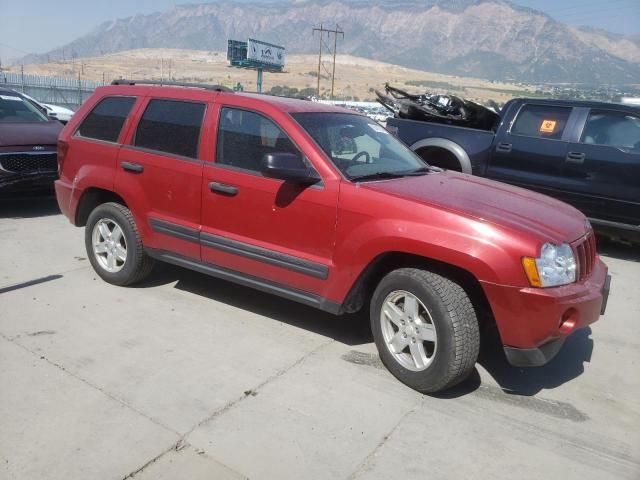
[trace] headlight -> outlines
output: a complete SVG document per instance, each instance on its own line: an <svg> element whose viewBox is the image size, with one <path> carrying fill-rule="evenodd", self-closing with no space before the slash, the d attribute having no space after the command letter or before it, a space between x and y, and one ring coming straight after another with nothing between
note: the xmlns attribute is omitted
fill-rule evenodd
<svg viewBox="0 0 640 480"><path fill-rule="evenodd" d="M542 246L539 258L523 257L522 262L525 272L531 285L535 287L550 287L568 284L576 281L576 264L571 247L566 243L559 246L547 243Z"/></svg>

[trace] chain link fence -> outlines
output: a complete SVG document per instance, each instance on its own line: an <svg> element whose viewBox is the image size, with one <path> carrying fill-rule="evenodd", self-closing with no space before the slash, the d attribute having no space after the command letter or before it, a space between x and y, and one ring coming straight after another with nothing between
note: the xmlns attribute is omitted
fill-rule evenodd
<svg viewBox="0 0 640 480"><path fill-rule="evenodd" d="M53 104L66 107L75 111L82 103L98 86L103 86L102 82L83 80L81 78L59 77L44 76L11 72L0 72L0 88L9 88L28 95L43 103Z"/></svg>

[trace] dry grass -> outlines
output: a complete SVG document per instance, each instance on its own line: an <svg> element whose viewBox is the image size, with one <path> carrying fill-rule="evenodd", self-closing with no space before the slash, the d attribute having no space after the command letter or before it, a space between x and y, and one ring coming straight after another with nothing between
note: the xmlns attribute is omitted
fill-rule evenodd
<svg viewBox="0 0 640 480"><path fill-rule="evenodd" d="M96 57L77 59L73 62L59 62L24 66L25 73L33 74L77 77L80 71L81 78L109 82L115 78L150 79L169 79L222 84L230 86L240 81L248 92L256 89L256 71L228 67L225 52L170 49L139 49ZM362 100L375 98L372 89L382 89L385 82L415 92L429 91L439 93L448 92L479 101L494 100L501 103L515 96L525 96L530 93L526 86L499 82L495 83L482 79L444 75L346 55L338 55L336 62L335 97L350 99L355 96ZM316 87L317 57L313 55L289 55L286 59L286 72L279 74L265 73L263 91L269 91L274 85L284 85L300 89ZM331 64L327 61L322 67L321 93L328 95L331 85L330 79ZM424 86L408 86L407 81L424 82ZM20 66L10 69L19 72Z"/></svg>

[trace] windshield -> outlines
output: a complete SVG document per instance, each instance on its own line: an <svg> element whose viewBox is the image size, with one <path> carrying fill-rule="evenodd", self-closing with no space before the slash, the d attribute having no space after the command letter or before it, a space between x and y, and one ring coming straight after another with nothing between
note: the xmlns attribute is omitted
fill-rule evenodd
<svg viewBox="0 0 640 480"><path fill-rule="evenodd" d="M0 96L0 122L7 123L20 123L43 122L47 122L48 118L43 114L30 102L29 102L18 95L7 93L2 93Z"/></svg>
<svg viewBox="0 0 640 480"><path fill-rule="evenodd" d="M328 157L347 179L355 181L415 174L419 172L428 173L429 169L427 164L379 124L363 116L344 113L333 113L308 112L291 114L293 118L303 127L322 149Z"/></svg>

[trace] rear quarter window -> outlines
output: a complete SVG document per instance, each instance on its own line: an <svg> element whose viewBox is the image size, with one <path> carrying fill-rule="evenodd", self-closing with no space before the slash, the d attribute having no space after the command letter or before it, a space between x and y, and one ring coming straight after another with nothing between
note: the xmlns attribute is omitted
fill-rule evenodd
<svg viewBox="0 0 640 480"><path fill-rule="evenodd" d="M201 103L172 100L163 100L158 99L150 101L138 125L134 141L135 146L146 149L196 159L198 155L198 149L201 129L205 110L205 104Z"/></svg>
<svg viewBox="0 0 640 480"><path fill-rule="evenodd" d="M136 100L136 97L106 97L98 103L82 122L78 129L76 134L82 137L111 142L117 142L123 125Z"/></svg>
<svg viewBox="0 0 640 480"><path fill-rule="evenodd" d="M524 105L520 110L516 119L510 131L511 134L533 137L560 140L562 136L572 109L569 107L563 107L547 105Z"/></svg>

